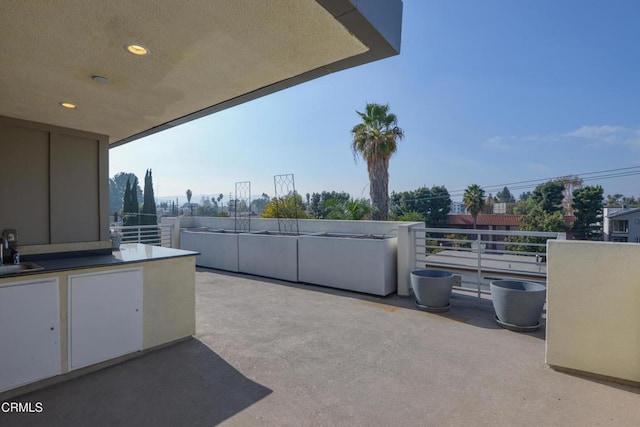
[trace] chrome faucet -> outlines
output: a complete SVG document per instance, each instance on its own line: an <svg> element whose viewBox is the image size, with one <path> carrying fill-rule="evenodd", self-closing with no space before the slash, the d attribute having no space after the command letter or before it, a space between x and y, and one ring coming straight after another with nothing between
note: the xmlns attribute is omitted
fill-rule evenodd
<svg viewBox="0 0 640 427"><path fill-rule="evenodd" d="M20 259L19 253L17 249L17 234L16 230L12 229L5 229L0 236L0 267L4 262L4 250L12 248L12 262L19 265Z"/></svg>

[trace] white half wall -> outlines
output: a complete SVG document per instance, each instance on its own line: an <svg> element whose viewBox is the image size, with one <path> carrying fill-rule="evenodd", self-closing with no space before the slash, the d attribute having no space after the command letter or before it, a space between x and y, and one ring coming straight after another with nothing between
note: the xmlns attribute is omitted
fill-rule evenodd
<svg viewBox="0 0 640 427"><path fill-rule="evenodd" d="M298 282L298 268L297 249L298 240L297 236L292 236L261 234L238 234L238 267L240 272L294 282Z"/></svg>
<svg viewBox="0 0 640 427"><path fill-rule="evenodd" d="M314 284L383 296L388 295L396 291L396 238L381 239L363 239L310 236L299 236L298 245L298 255L299 281Z"/></svg>
<svg viewBox="0 0 640 427"><path fill-rule="evenodd" d="M201 253L196 256L196 265L202 267L211 268L235 272L239 272L238 263L238 234L232 233L221 233L199 232L182 230L180 240L182 249L198 252Z"/></svg>
<svg viewBox="0 0 640 427"><path fill-rule="evenodd" d="M403 225L420 224L424 227L424 223L403 222L395 221L368 221L307 219L298 219L298 227L300 233L314 233L323 232L338 233L361 234L371 234L391 236L396 236L397 231L399 226ZM229 230L235 230L235 221L233 217L186 217L180 217L180 228L203 228ZM250 223L251 231L279 231L278 226L278 220L269 218L251 218Z"/></svg>
<svg viewBox="0 0 640 427"><path fill-rule="evenodd" d="M640 383L640 245L629 243L596 242L549 240L547 244L548 257L546 343L546 363L552 366Z"/></svg>

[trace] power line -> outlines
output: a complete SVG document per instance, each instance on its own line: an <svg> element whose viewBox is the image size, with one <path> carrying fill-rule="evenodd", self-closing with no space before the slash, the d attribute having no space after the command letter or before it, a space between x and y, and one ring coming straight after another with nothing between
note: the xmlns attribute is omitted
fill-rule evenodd
<svg viewBox="0 0 640 427"><path fill-rule="evenodd" d="M590 181L608 179L640 175L640 166L627 167L589 172L578 174L571 174L554 177L539 179L520 181L509 183L486 186L481 186L485 191L490 190L501 190L506 186L510 191L519 190L524 190L535 187L538 184L559 179L563 177L572 176L576 176L584 181ZM425 196L423 197L406 198L403 200L413 201L443 199L448 196ZM449 192L449 197L459 196L463 195L466 189L461 190L456 190Z"/></svg>
<svg viewBox="0 0 640 427"><path fill-rule="evenodd" d="M541 183L558 179L567 176L577 176L579 177L589 175L599 174L611 172L615 172L629 170L637 170L640 174L640 166L635 166L631 167L628 167L612 169L605 170L592 172L588 172L577 174L570 174L547 178L530 180L513 182L511 183L491 185L489 186L480 186L484 189L488 189L499 188L506 186L522 184L529 183ZM461 190L455 190L450 193L463 193L466 189Z"/></svg>

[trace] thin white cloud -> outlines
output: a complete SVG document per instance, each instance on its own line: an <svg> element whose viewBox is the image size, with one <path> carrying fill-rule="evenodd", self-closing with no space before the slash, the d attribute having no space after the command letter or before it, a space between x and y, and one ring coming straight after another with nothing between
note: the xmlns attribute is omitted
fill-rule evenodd
<svg viewBox="0 0 640 427"><path fill-rule="evenodd" d="M488 149L505 150L509 150L522 148L533 143L545 144L554 143L586 143L590 146L615 145L625 145L637 148L640 148L640 128L630 128L622 126L603 125L599 126L583 126L575 130L563 133L552 133L539 135L537 134L521 136L497 136L490 138L483 142L483 146Z"/></svg>
<svg viewBox="0 0 640 427"><path fill-rule="evenodd" d="M507 150L515 148L510 142L515 137L492 137L487 140L482 144L486 148L494 149Z"/></svg>
<svg viewBox="0 0 640 427"><path fill-rule="evenodd" d="M604 145L620 144L640 147L640 129L635 129L619 126L604 125L602 126L583 126L576 130L563 134L566 138L582 140L588 141L596 145Z"/></svg>

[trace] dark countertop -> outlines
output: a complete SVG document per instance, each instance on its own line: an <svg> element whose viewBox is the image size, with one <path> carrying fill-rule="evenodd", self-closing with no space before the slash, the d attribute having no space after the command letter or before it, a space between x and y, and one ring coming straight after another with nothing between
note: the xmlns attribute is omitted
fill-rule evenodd
<svg viewBox="0 0 640 427"><path fill-rule="evenodd" d="M110 255L100 255L80 256L69 258L55 258L35 261L35 263L44 269L35 271L4 274L0 275L0 279L8 277L19 277L61 271L99 267L158 260L170 258L199 255L197 252L133 243L122 244L119 251L115 251Z"/></svg>

